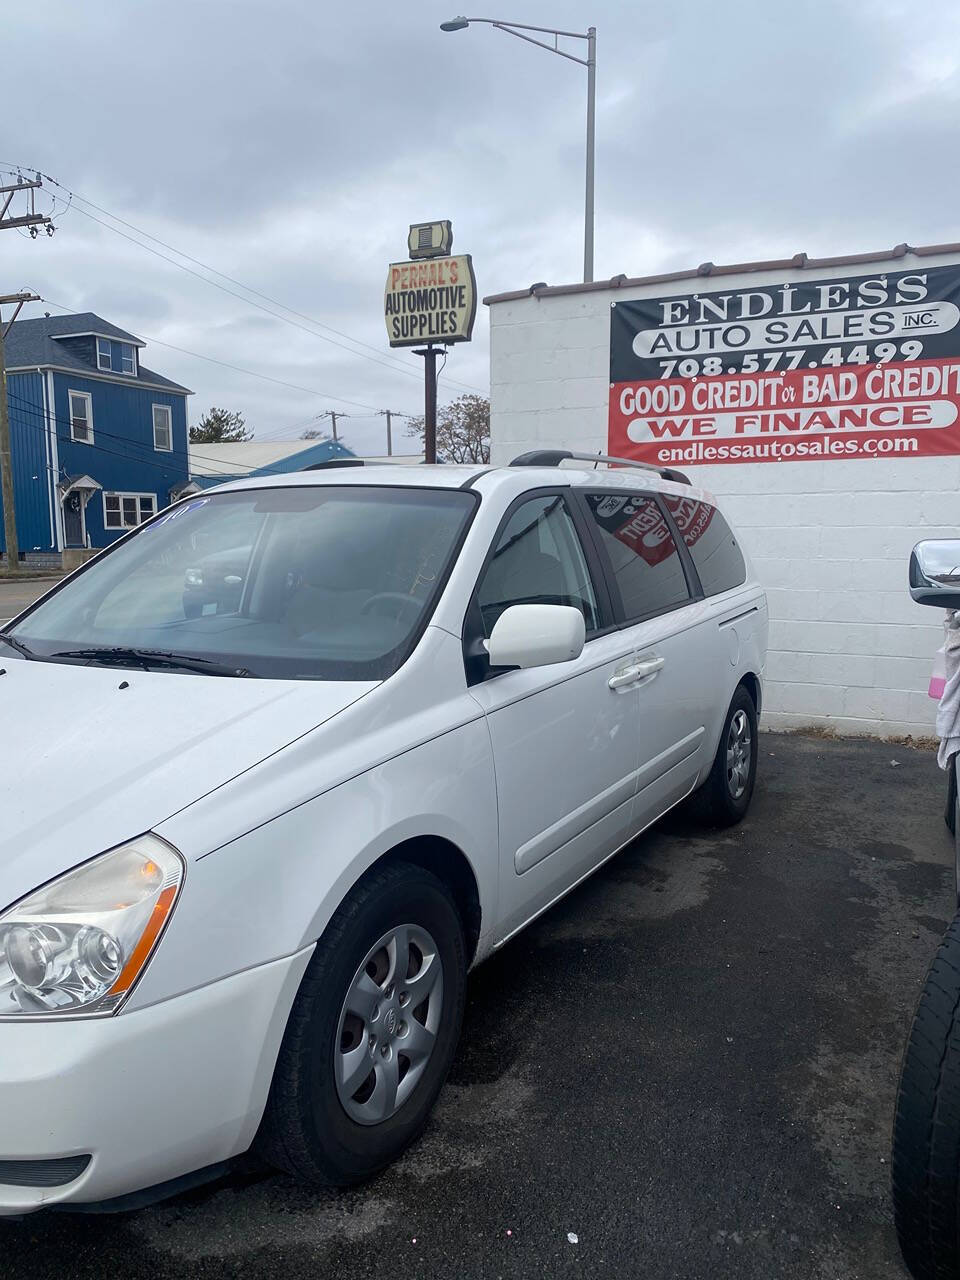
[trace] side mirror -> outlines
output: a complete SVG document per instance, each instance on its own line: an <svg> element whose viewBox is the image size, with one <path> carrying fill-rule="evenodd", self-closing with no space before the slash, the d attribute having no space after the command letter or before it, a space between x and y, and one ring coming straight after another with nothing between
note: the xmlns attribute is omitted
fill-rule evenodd
<svg viewBox="0 0 960 1280"><path fill-rule="evenodd" d="M527 668L566 662L577 658L582 651L585 640L585 624L583 614L572 606L545 604L520 604L508 607L498 619L486 644L491 665L495 667L514 667Z"/></svg>
<svg viewBox="0 0 960 1280"><path fill-rule="evenodd" d="M910 558L909 573L910 596L918 603L945 609L960 609L960 540L956 539L923 540L915 546Z"/></svg>

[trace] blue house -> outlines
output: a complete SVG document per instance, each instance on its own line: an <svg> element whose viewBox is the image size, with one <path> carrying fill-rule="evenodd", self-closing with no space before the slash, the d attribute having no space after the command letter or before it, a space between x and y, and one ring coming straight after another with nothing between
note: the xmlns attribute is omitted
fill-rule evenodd
<svg viewBox="0 0 960 1280"><path fill-rule="evenodd" d="M12 325L4 343L18 542L22 559L58 559L66 550L104 547L175 499L189 482L186 400L191 391L141 365L142 341L90 312L72 315L21 320ZM0 520L0 550L5 546Z"/></svg>

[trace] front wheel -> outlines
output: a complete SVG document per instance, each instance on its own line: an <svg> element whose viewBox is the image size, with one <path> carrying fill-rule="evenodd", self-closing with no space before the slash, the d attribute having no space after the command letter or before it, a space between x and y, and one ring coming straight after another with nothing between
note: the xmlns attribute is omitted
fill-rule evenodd
<svg viewBox="0 0 960 1280"><path fill-rule="evenodd" d="M758 756L758 730L756 710L752 697L743 684L736 691L727 712L711 771L696 797L699 816L714 826L729 826L738 823L746 814L754 789Z"/></svg>
<svg viewBox="0 0 960 1280"><path fill-rule="evenodd" d="M257 1146L267 1160L303 1181L323 1185L347 1185L368 1178L396 1158L421 1133L453 1060L462 1019L467 972L463 927L451 894L435 876L416 866L395 863L363 878L338 910L321 939L302 982L283 1041Z"/></svg>

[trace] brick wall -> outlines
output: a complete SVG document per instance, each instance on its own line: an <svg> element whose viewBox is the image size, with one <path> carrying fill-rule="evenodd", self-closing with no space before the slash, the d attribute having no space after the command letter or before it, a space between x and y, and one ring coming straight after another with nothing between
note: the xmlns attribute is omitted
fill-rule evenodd
<svg viewBox="0 0 960 1280"><path fill-rule="evenodd" d="M931 735L936 705L925 695L934 653L941 641L940 614L912 603L906 587L907 562L912 545L922 537L960 536L960 457L810 461L683 467L695 483L713 492L736 527L768 594L771 620L764 720L771 727L833 726L837 731L878 735ZM689 292L690 282L528 298L491 305L491 395L492 461L500 463L537 446L606 452L609 378L609 313L612 300ZM782 272L723 277L722 287L745 288L790 278ZM850 268L816 270L817 279L850 276ZM957 259L928 257L923 265L938 266ZM887 264L903 270L910 258Z"/></svg>

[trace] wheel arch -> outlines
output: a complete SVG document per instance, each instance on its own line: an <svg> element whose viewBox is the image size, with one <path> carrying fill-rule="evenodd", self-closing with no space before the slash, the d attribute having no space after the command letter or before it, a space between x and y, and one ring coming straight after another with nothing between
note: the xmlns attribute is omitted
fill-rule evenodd
<svg viewBox="0 0 960 1280"><path fill-rule="evenodd" d="M406 863L418 866L430 872L445 884L452 894L463 924L469 965L477 953L482 923L482 912L479 887L472 865L466 855L452 840L436 835L422 835L405 839L384 852L364 874L370 874L389 864Z"/></svg>
<svg viewBox="0 0 960 1280"><path fill-rule="evenodd" d="M757 675L752 672L747 672L741 678L737 687L745 687L752 698L758 720L761 714L762 694L762 688L761 683Z"/></svg>

